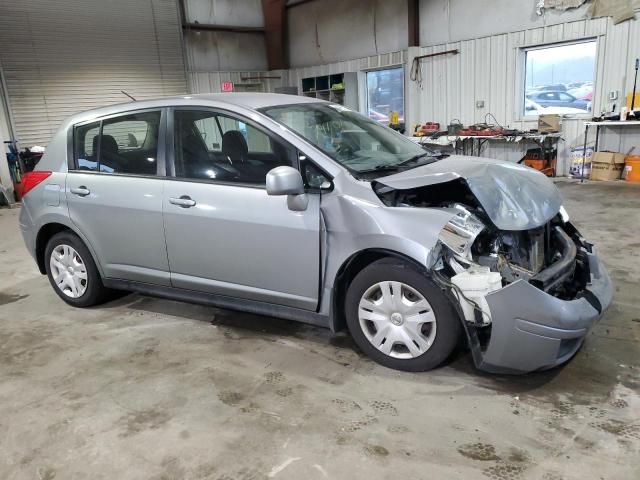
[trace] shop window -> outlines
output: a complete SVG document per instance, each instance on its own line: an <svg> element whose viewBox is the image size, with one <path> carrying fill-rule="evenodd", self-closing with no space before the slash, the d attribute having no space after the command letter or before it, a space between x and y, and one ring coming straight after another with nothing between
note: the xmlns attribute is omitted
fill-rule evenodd
<svg viewBox="0 0 640 480"><path fill-rule="evenodd" d="M391 112L398 113L398 120L400 123L404 122L404 71L402 67L397 67L388 69L371 71L366 73L367 103L367 115L373 120L386 125L390 123Z"/></svg>
<svg viewBox="0 0 640 480"><path fill-rule="evenodd" d="M597 44L595 40L585 41L530 48L524 50L525 60L525 74L524 97L521 102L525 116L536 116L540 114L582 115L589 115L592 109L594 86Z"/></svg>

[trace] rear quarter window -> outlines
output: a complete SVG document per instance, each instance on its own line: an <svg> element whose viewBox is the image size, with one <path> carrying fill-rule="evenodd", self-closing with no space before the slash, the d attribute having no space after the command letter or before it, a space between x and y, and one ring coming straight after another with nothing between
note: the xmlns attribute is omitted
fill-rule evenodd
<svg viewBox="0 0 640 480"><path fill-rule="evenodd" d="M100 122L95 122L74 128L74 158L77 170L85 170L94 171L98 169L97 154L97 145L100 127Z"/></svg>

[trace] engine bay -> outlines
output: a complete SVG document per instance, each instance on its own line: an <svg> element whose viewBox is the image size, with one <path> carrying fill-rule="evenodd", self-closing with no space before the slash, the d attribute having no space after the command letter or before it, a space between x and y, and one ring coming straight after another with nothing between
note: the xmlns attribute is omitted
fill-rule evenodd
<svg viewBox="0 0 640 480"><path fill-rule="evenodd" d="M485 296L518 281L527 282L552 296L565 300L575 299L584 291L590 279L587 252L591 252L591 245L587 243L569 221L563 209L545 224L528 230L500 230L492 222L490 217L462 179L406 190L393 189L381 184L373 184L374 189L386 206L448 209L455 215L440 232L436 255L437 261L432 268L436 281L458 301L461 313L468 322L477 326L491 325L491 314L486 303Z"/></svg>

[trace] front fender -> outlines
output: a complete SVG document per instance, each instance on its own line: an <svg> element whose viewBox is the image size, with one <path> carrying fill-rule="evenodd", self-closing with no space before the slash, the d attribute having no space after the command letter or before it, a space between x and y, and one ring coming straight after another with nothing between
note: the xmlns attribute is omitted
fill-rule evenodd
<svg viewBox="0 0 640 480"><path fill-rule="evenodd" d="M325 252L320 313L330 315L332 294L338 274L344 264L357 253L368 250L382 250L396 253L408 258L429 269L437 259L431 258L433 250L437 244L440 231L453 216L451 212L440 209L401 207L387 207L382 204L346 195L325 196L321 207L325 225Z"/></svg>

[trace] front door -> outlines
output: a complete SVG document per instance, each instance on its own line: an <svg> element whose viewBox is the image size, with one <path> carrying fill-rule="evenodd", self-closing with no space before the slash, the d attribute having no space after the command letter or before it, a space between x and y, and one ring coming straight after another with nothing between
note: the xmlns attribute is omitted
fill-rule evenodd
<svg viewBox="0 0 640 480"><path fill-rule="evenodd" d="M276 166L294 164L295 152L277 137L246 120L206 110L200 111L176 109L174 113L174 161L175 179L166 181L163 204L167 250L171 272L171 284L176 287L313 310L317 307L319 282L319 196L311 195L307 211L295 212L288 209L286 197L268 197L265 188L266 173Z"/></svg>
<svg viewBox="0 0 640 480"><path fill-rule="evenodd" d="M161 111L148 111L126 114L78 126L74 130L74 166L68 173L66 183L66 195L70 218L92 246L106 277L166 285L170 285L169 271L164 236L162 205L164 181L158 176L158 147L161 130Z"/></svg>

